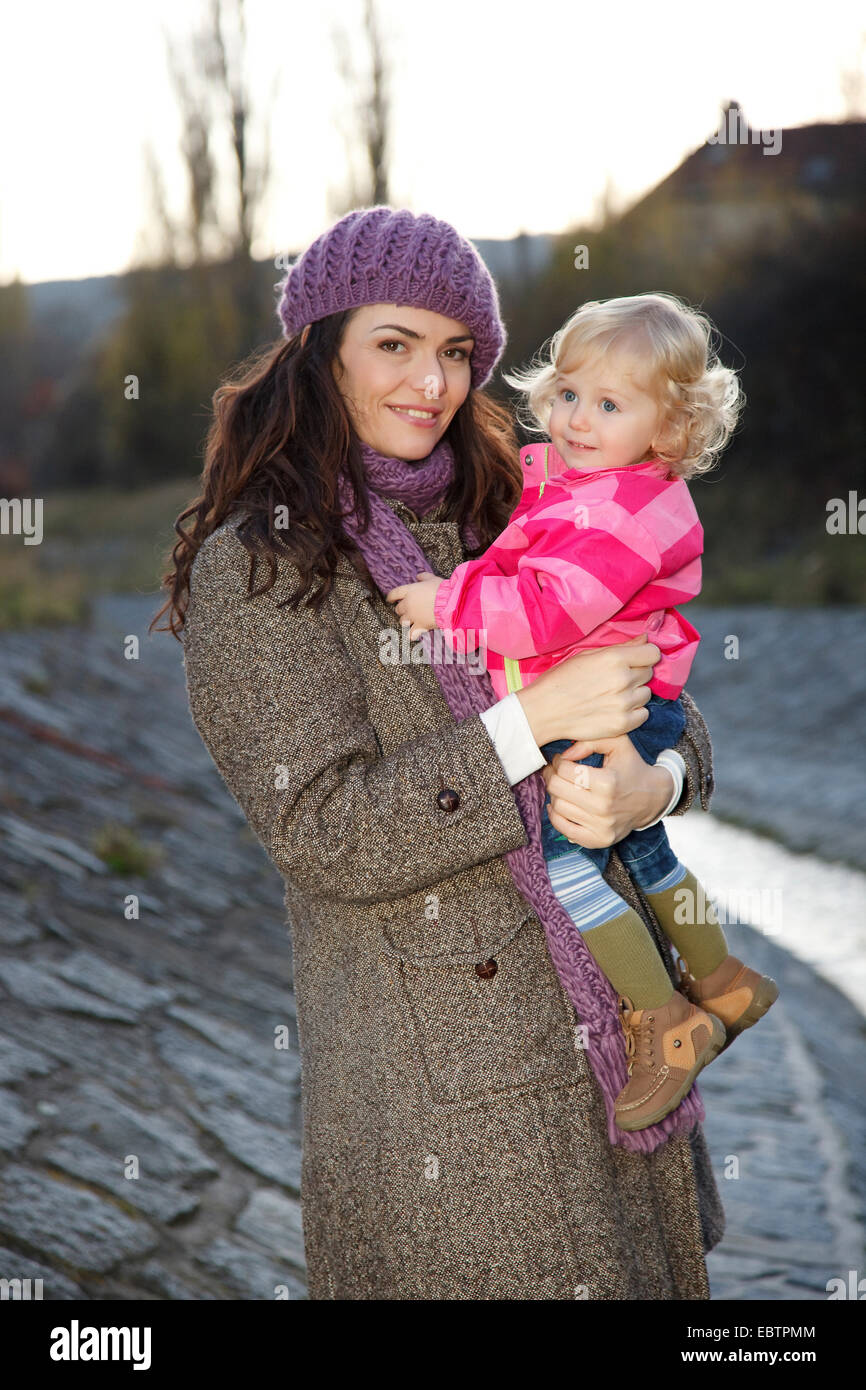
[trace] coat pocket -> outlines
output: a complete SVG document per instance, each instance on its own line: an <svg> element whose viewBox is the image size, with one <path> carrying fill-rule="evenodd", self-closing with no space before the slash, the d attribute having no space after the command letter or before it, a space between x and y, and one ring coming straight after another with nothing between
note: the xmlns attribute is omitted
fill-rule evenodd
<svg viewBox="0 0 866 1390"><path fill-rule="evenodd" d="M491 1096L544 1084L584 1082L587 1074L576 1053L580 1044L573 1015L550 960L543 929L537 917L524 908L518 918L501 924L497 939L482 941L482 950L426 956L383 940L383 953L388 960L410 1036L427 1104L450 1106L477 1103Z"/></svg>

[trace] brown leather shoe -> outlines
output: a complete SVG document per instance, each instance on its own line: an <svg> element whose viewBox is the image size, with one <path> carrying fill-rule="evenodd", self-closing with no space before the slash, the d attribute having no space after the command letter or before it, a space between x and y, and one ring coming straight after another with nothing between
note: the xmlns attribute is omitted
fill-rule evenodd
<svg viewBox="0 0 866 1390"><path fill-rule="evenodd" d="M725 1028L719 1020L674 990L672 997L664 1006L635 1010L627 996L619 995L621 1019L626 1036L629 1080L615 1101L615 1122L620 1129L628 1131L638 1130L659 1121L678 1105L688 1092L698 1074L722 1049L725 1043Z"/></svg>
<svg viewBox="0 0 866 1390"><path fill-rule="evenodd" d="M681 990L689 1000L721 1020L726 1030L726 1040L721 1050L725 1050L740 1033L758 1021L768 1010L778 997L779 987L771 977L764 976L746 966L741 960L729 954L713 972L697 981L693 977L684 958L679 956L677 962L679 977L677 988Z"/></svg>

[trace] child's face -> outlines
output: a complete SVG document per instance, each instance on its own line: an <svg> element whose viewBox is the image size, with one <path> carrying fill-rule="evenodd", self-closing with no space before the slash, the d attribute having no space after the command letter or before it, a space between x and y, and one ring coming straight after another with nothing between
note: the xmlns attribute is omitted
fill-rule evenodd
<svg viewBox="0 0 866 1390"><path fill-rule="evenodd" d="M609 352L604 357L560 373L554 384L555 396L549 423L551 439L557 451L570 466L583 470L596 470L629 466L646 458L662 422L662 412L654 397L639 385L634 374L635 363L628 357Z"/></svg>

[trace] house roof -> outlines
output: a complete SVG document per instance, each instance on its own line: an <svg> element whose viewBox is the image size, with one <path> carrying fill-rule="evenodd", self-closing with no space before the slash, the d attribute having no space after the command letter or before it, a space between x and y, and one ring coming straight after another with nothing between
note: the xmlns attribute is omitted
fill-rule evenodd
<svg viewBox="0 0 866 1390"><path fill-rule="evenodd" d="M738 196L751 200L757 196L776 196L795 190L827 198L860 199L866 186L866 121L827 122L782 129L775 136L779 152L772 154L771 128L750 128L740 112L740 120L721 117L719 129L735 139L702 144L635 206L641 208L650 200L695 201L710 199L724 189L724 197Z"/></svg>

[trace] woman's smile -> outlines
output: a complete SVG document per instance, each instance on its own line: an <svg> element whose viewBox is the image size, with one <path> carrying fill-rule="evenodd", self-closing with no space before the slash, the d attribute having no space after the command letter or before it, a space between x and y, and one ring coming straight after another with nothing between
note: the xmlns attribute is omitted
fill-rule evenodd
<svg viewBox="0 0 866 1390"><path fill-rule="evenodd" d="M441 409L425 408L410 406L388 404L387 408L416 428L428 429L435 428L438 418L442 413Z"/></svg>

